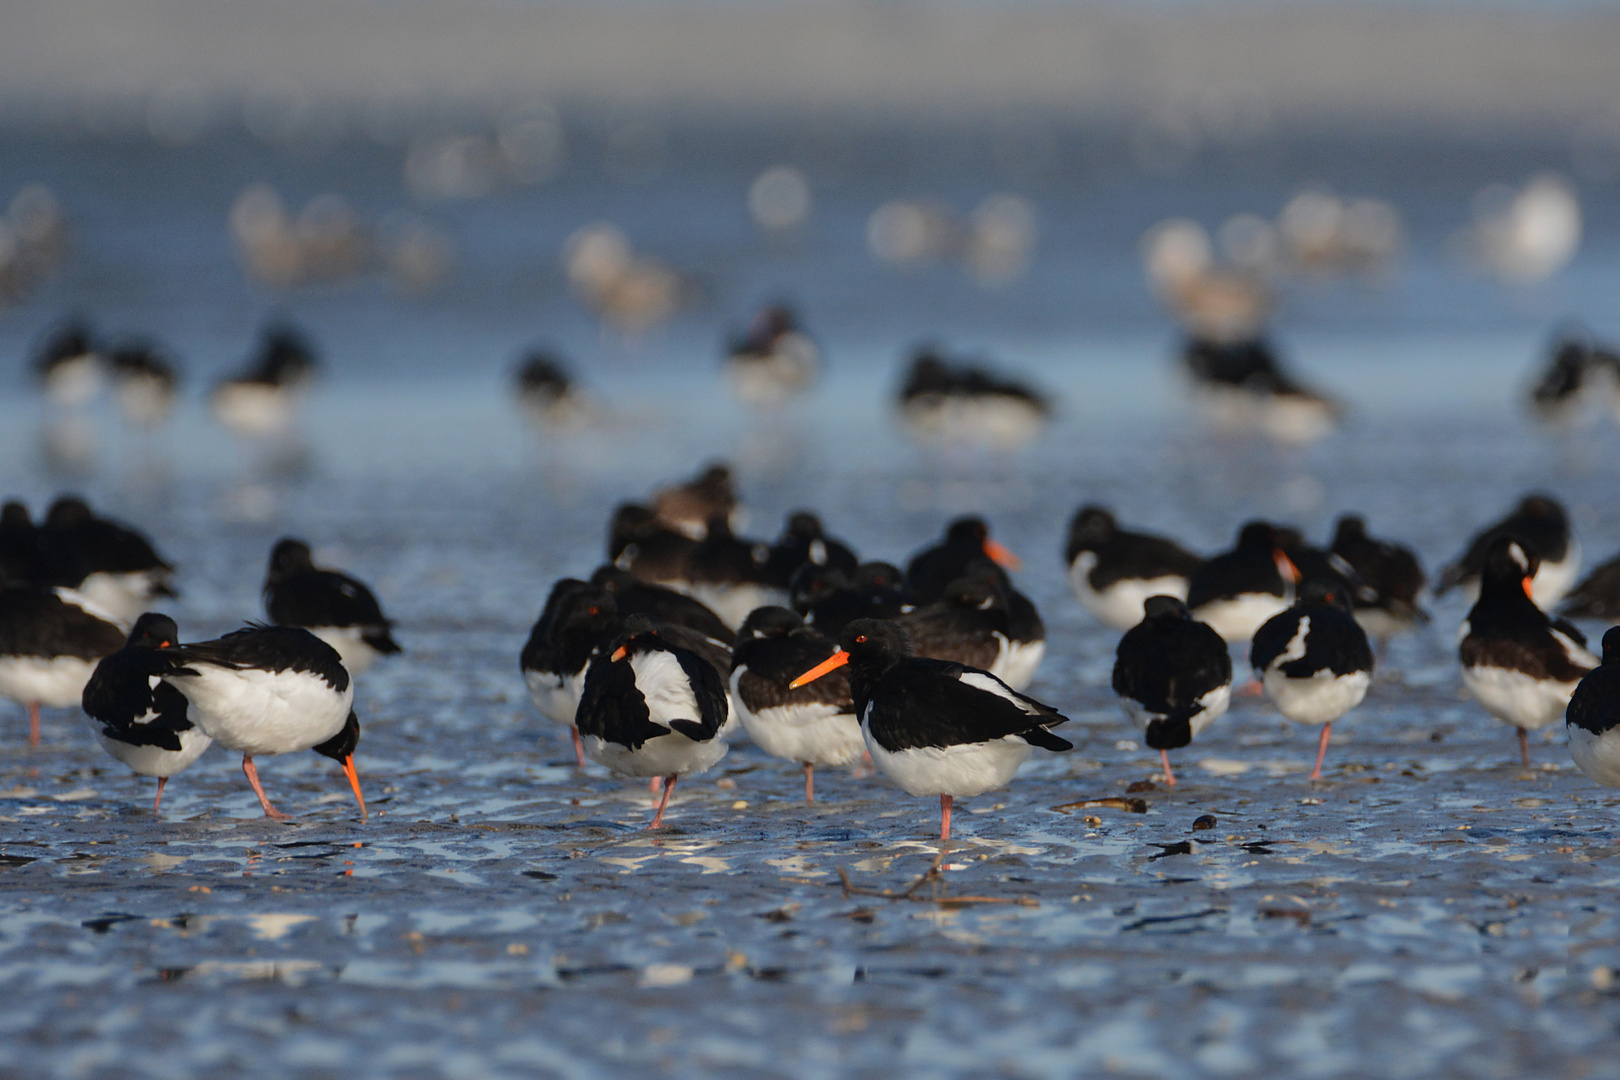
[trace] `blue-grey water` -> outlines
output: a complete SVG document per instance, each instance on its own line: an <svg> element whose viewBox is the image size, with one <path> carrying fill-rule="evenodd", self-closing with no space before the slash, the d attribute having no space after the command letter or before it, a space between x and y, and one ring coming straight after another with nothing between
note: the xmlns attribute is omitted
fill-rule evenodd
<svg viewBox="0 0 1620 1080"><path fill-rule="evenodd" d="M1130 165L1117 132L1058 132L1042 169L998 167L986 133L823 128L784 132L689 124L666 131L662 167L632 183L605 167L602 136L582 124L556 179L463 202L418 202L402 181L402 148L355 136L292 153L225 131L178 150L129 135L14 130L0 135L0 200L30 180L53 188L72 222L72 257L1 319L0 480L36 508L67 487L146 529L180 568L176 615L187 638L210 636L256 615L264 554L286 532L375 585L407 651L359 679L360 769L374 814L359 824L340 773L314 754L261 763L267 788L296 823L266 823L231 756L216 750L172 782L154 821L150 786L101 753L82 715L47 712L44 746L29 753L15 708L0 748L0 1074L24 1076L1072 1076L1616 1076L1616 799L1576 772L1554 730L1521 769L1511 732L1461 696L1452 644L1463 601L1445 597L1429 630L1395 643L1366 702L1336 727L1324 782L1307 782L1315 738L1247 697L1177 759L1181 785L1138 792L1146 812L1064 805L1119 796L1158 769L1106 689L1114 642L1069 595L1060 558L1065 519L1085 499L1213 552L1251 515L1293 520L1321 539L1336 513L1354 508L1437 566L1531 486L1564 498L1591 562L1620 549L1613 424L1556 437L1532 428L1518 404L1524 382L1559 319L1620 332L1611 301L1620 242L1613 184L1578 179L1587 234L1575 262L1542 286L1514 290L1459 269L1446 249L1479 187L1569 165L1566 145L1282 137L1205 150L1167 174ZM714 773L680 784L664 831L648 834L645 785L572 770L566 738L527 703L516 657L551 580L596 565L608 508L720 456L736 462L753 533L773 535L786 511L807 504L865 555L902 561L956 512L981 512L1027 563L1018 580L1046 615L1052 646L1031 692L1070 714L1074 753L1035 758L1007 791L962 802L942 882L895 901L841 888L901 889L934 861L938 808L875 779L829 771L806 808L797 769L740 744ZM1211 436L1180 400L1169 357L1175 337L1144 283L1135 242L1161 217L1272 213L1309 180L1394 202L1408 226L1407 256L1385 280L1291 285L1276 332L1297 367L1350 405L1343 431L1304 451ZM415 297L380 274L277 291L244 280L225 225L232 199L263 179L293 203L337 191L371 221L420 214L454 239L457 267L439 288ZM35 336L68 310L170 344L190 379L176 422L149 439L126 433L103 402L89 472L50 473L39 454L44 411L22 370ZM927 336L989 353L1054 392L1059 418L1027 452L991 459L917 452L891 428L887 400L903 350ZM889 197L939 197L964 212L993 190L1020 193L1036 206L1041 240L1028 276L988 291L950 265L893 270L865 252L866 215ZM272 312L309 327L328 360L300 421L301 468L277 471L214 426L200 399ZM599 219L701 282L696 305L636 341L602 328L568 291L558 254L569 233ZM796 299L828 357L816 392L779 415L750 418L717 381L717 345L760 301ZM542 339L564 350L608 412L595 430L545 438L526 428L504 385L518 350ZM782 160L805 167L817 203L794 237L762 239L743 202L755 173Z"/></svg>

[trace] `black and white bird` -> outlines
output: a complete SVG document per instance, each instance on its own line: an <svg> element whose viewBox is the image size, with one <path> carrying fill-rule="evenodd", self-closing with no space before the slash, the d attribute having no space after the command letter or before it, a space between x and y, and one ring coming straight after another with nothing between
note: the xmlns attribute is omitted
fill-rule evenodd
<svg viewBox="0 0 1620 1080"><path fill-rule="evenodd" d="M188 698L190 719L220 746L243 753L242 767L267 817L286 822L291 816L273 807L260 782L253 758L310 749L341 763L365 819L366 809L352 755L359 739L359 721L352 707L354 687L337 651L304 628L251 625L214 640L176 646L162 651L175 662L162 679Z"/></svg>
<svg viewBox="0 0 1620 1080"><path fill-rule="evenodd" d="M657 521L666 527L684 533L695 540L701 540L705 535L709 523L718 516L726 519L733 528L742 527L739 519L740 505L731 468L723 463L712 463L692 480L668 486L654 492L649 501L649 506Z"/></svg>
<svg viewBox="0 0 1620 1080"><path fill-rule="evenodd" d="M1605 786L1620 787L1620 627L1613 627L1606 632L1602 641L1602 664L1585 675L1572 694L1565 715L1569 749L1574 762L1588 777Z"/></svg>
<svg viewBox="0 0 1620 1080"><path fill-rule="evenodd" d="M717 513L708 521L704 535L689 555L685 582L677 584L712 610L731 628L739 627L749 613L759 607L783 605L789 600L786 589L772 584L767 565L771 549L767 543L734 536L726 515Z"/></svg>
<svg viewBox="0 0 1620 1080"><path fill-rule="evenodd" d="M1479 576L1480 593L1459 632L1459 659L1465 688L1489 713L1517 728L1522 762L1529 765L1528 732L1543 729L1563 716L1578 682L1600 662L1587 648L1585 638L1570 622L1551 619L1531 597L1539 559L1528 545L1507 534L1493 538L1484 554Z"/></svg>
<svg viewBox="0 0 1620 1080"><path fill-rule="evenodd" d="M915 352L895 401L904 427L913 440L925 445L972 446L1003 450L1015 448L1036 438L1054 412L1050 398L1031 386L978 363L961 363L946 359L930 345Z"/></svg>
<svg viewBox="0 0 1620 1080"><path fill-rule="evenodd" d="M1186 602L1195 618L1210 625L1228 644L1249 641L1264 622L1287 609L1293 602L1299 573L1282 549L1279 529L1265 522L1252 520L1241 528L1234 549L1210 558L1190 576Z"/></svg>
<svg viewBox="0 0 1620 1080"><path fill-rule="evenodd" d="M642 581L684 587L689 580L689 561L698 543L690 535L664 524L649 507L627 502L617 507L609 523L607 557L611 564Z"/></svg>
<svg viewBox="0 0 1620 1080"><path fill-rule="evenodd" d="M107 752L141 776L155 777L158 783L152 811L159 813L163 791L168 779L194 763L213 741L189 719L187 698L160 678L175 662L161 651L177 643L179 633L173 619L158 613L145 613L138 619L122 649L101 659L82 693L83 710L97 726L97 737Z"/></svg>
<svg viewBox="0 0 1620 1080"><path fill-rule="evenodd" d="M1363 701L1372 678L1374 659L1368 637L1357 621L1341 584L1312 579L1302 587L1299 602L1262 625L1253 638L1249 660L1269 699L1286 719L1301 724L1322 725L1318 753L1311 779L1319 779L1333 723Z"/></svg>
<svg viewBox="0 0 1620 1080"><path fill-rule="evenodd" d="M622 775L664 779L661 799L649 829L658 827L679 776L707 771L725 756L729 745L719 736L730 715L724 678L703 657L668 640L661 625L649 617L636 614L625 620L623 633L589 666L575 723L589 758Z"/></svg>
<svg viewBox="0 0 1620 1080"><path fill-rule="evenodd" d="M1126 714L1143 727L1147 746L1160 752L1166 785L1176 784L1167 751L1184 747L1229 709L1233 670L1228 645L1212 628L1194 619L1184 602L1171 594L1146 598L1144 619L1125 633L1117 648L1111 683Z"/></svg>
<svg viewBox="0 0 1620 1080"><path fill-rule="evenodd" d="M847 673L835 672L800 687L789 689L794 679L839 650L833 641L807 626L796 612L782 607L765 607L750 613L739 632L730 679L731 696L739 719L753 742L769 755L801 763L804 773L806 802L814 802L814 767L843 766L859 760L864 750L863 737L850 694Z"/></svg>
<svg viewBox="0 0 1620 1080"><path fill-rule="evenodd" d="M916 603L927 603L938 599L951 583L963 576L973 561L980 558L988 558L1005 569L1018 570L1022 562L1011 550L989 536L989 527L983 519L972 516L957 518L949 523L941 541L917 553L907 564L904 581L904 589Z"/></svg>
<svg viewBox="0 0 1620 1080"><path fill-rule="evenodd" d="M793 310L783 304L772 304L760 311L743 334L732 339L726 350L725 371L735 393L746 404L757 408L779 406L806 389L814 382L820 365L820 351L813 339L802 329Z"/></svg>
<svg viewBox="0 0 1620 1080"><path fill-rule="evenodd" d="M1620 619L1620 553L1597 567L1569 592L1561 607L1561 614L1570 618L1614 620Z"/></svg>
<svg viewBox="0 0 1620 1080"><path fill-rule="evenodd" d="M117 405L126 422L136 428L150 430L160 426L170 417L177 399L180 377L176 362L149 341L129 341L114 349L108 358Z"/></svg>
<svg viewBox="0 0 1620 1080"><path fill-rule="evenodd" d="M1071 520L1065 554L1071 586L1082 604L1100 621L1114 629L1127 630L1142 623L1146 598L1162 594L1186 600L1190 577L1204 561L1168 538L1121 529L1111 511L1097 505L1082 505Z"/></svg>
<svg viewBox="0 0 1620 1080"><path fill-rule="evenodd" d="M78 319L69 319L50 331L40 343L33 362L34 372L48 401L58 408L71 410L84 408L101 391L104 377L104 362L88 323Z"/></svg>
<svg viewBox="0 0 1620 1080"><path fill-rule="evenodd" d="M904 576L897 567L887 563L870 562L859 565L852 578L830 566L805 566L795 575L790 588L791 607L805 616L807 622L835 641L847 623L860 618L894 619L914 607L901 585Z"/></svg>
<svg viewBox="0 0 1620 1080"><path fill-rule="evenodd" d="M1386 642L1394 636L1427 624L1431 619L1419 602L1427 578L1415 553L1402 545L1374 538L1367 533L1364 518L1348 513L1338 518L1330 550L1354 571L1358 586L1352 597L1355 617L1374 641Z"/></svg>
<svg viewBox="0 0 1620 1080"><path fill-rule="evenodd" d="M713 610L696 598L667 587L638 580L631 574L610 565L604 565L593 572L589 583L602 589L612 596L617 610L621 615L644 614L654 617L667 625L681 626L728 645L732 645L735 633Z"/></svg>
<svg viewBox="0 0 1620 1080"><path fill-rule="evenodd" d="M125 642L124 623L77 592L67 589L23 585L0 588L0 695L27 707L30 721L29 746L38 746L40 734L40 707L66 708L80 705L84 690L100 660L122 648Z"/></svg>
<svg viewBox="0 0 1620 1080"><path fill-rule="evenodd" d="M790 686L802 686L848 663L851 694L869 751L876 766L912 796L938 795L941 801L941 840L948 841L954 798L974 796L1007 785L1035 746L1054 751L1072 750L1072 744L1048 730L1068 720L1056 710L1014 690L987 672L956 663L913 656L904 627L892 621L858 620L844 627L839 652L798 677Z"/></svg>
<svg viewBox="0 0 1620 1080"><path fill-rule="evenodd" d="M1437 597L1455 587L1462 587L1470 593L1470 599L1477 596L1481 569L1487 551L1499 536L1511 536L1524 542L1533 549L1539 561L1533 582L1533 600L1545 610L1554 610L1576 581L1582 558L1581 547L1572 534L1567 513L1562 505L1550 495L1534 493L1524 497L1511 514L1477 533L1459 559L1440 570L1434 591Z"/></svg>
<svg viewBox="0 0 1620 1080"><path fill-rule="evenodd" d="M1236 434L1259 434L1279 443L1298 444L1310 443L1332 432L1342 418L1343 408L1329 397L1301 383L1284 366L1274 346L1263 337L1251 336L1228 341L1194 336L1184 345L1182 359L1196 400L1215 428Z"/></svg>
<svg viewBox="0 0 1620 1080"><path fill-rule="evenodd" d="M860 562L854 551L846 544L827 535L819 516L807 511L798 511L788 515L782 534L771 543L765 569L765 575L770 585L781 590L789 589L794 575L806 565L831 567L853 578Z"/></svg>
<svg viewBox="0 0 1620 1080"><path fill-rule="evenodd" d="M564 578L555 583L521 653L520 668L532 700L544 717L569 726L579 768L586 766L583 745L574 725L589 665L617 634L620 626L616 608L605 591L579 579Z"/></svg>
<svg viewBox="0 0 1620 1080"><path fill-rule="evenodd" d="M1018 640L1014 634L1008 596L1000 580L992 573L982 570L968 574L949 585L940 599L902 615L898 621L906 630L914 655L955 662L987 671L1017 691L1023 689L1032 679L1041 657L1029 655L1034 651L1045 652L1044 627L1036 640Z"/></svg>
<svg viewBox="0 0 1620 1080"><path fill-rule="evenodd" d="M539 429L569 430L584 425L596 417L597 409L573 378L561 358L549 350L535 349L527 353L517 367L514 376L514 387L518 401L526 417Z"/></svg>
<svg viewBox="0 0 1620 1080"><path fill-rule="evenodd" d="M174 567L156 551L151 541L139 531L119 521L97 515L83 499L65 494L52 502L39 533L39 543L61 567L71 567L82 576L72 583L76 591L126 625L149 608L156 598L177 596L172 583Z"/></svg>
<svg viewBox="0 0 1620 1080"><path fill-rule="evenodd" d="M304 392L320 364L316 351L306 334L289 325L272 324L262 330L256 351L243 371L218 383L210 395L210 405L216 419L233 434L244 437L263 438L284 435L291 427Z"/></svg>
<svg viewBox="0 0 1620 1080"><path fill-rule="evenodd" d="M364 583L341 572L315 567L309 545L300 539L285 536L272 548L262 596L268 618L276 625L303 627L335 649L351 675L366 671L379 656L401 653L402 649L391 635L392 622L384 615L374 594Z"/></svg>

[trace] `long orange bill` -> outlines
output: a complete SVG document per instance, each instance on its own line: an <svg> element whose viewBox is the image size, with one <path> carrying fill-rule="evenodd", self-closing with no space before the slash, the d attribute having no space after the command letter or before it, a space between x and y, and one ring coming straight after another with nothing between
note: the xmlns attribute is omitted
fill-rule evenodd
<svg viewBox="0 0 1620 1080"><path fill-rule="evenodd" d="M622 660L627 654L627 646L621 646L610 655L610 660L616 662Z"/></svg>
<svg viewBox="0 0 1620 1080"><path fill-rule="evenodd" d="M983 549L986 555L999 565L1010 570L1020 570L1022 566L1022 560L1004 545L993 539L987 537L984 542Z"/></svg>
<svg viewBox="0 0 1620 1080"><path fill-rule="evenodd" d="M1274 560L1280 574L1288 582L1297 586L1303 578L1301 573L1291 559L1284 553L1279 550L1274 553Z"/></svg>
<svg viewBox="0 0 1620 1080"><path fill-rule="evenodd" d="M789 685L789 689L796 689L848 663L850 658L849 654L840 649L824 661L795 679Z"/></svg>
<svg viewBox="0 0 1620 1080"><path fill-rule="evenodd" d="M1522 587L1525 594L1528 598L1534 600L1533 587L1533 579L1528 576L1522 577Z"/></svg>
<svg viewBox="0 0 1620 1080"><path fill-rule="evenodd" d="M352 753L343 759L343 767L358 802L363 821L367 819L367 812Z"/></svg>

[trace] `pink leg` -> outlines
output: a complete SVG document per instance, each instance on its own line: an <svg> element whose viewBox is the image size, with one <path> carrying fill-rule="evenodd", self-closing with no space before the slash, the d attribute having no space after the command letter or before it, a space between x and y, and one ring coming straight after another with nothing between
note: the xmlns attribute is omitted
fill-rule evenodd
<svg viewBox="0 0 1620 1080"><path fill-rule="evenodd" d="M953 796L948 794L940 795L941 803L941 838L942 842L950 840L951 817L953 804Z"/></svg>
<svg viewBox="0 0 1620 1080"><path fill-rule="evenodd" d="M1168 758L1166 750L1161 749L1161 758L1163 769L1164 779L1167 786L1174 787L1176 783Z"/></svg>
<svg viewBox="0 0 1620 1080"><path fill-rule="evenodd" d="M40 717L39 704L31 701L28 705L30 721L30 731L29 744L30 748L36 748L40 741Z"/></svg>
<svg viewBox="0 0 1620 1080"><path fill-rule="evenodd" d="M669 800L678 778L678 774L669 776L663 786L663 794L654 818L647 828L651 829L659 827L662 823L662 819Z"/></svg>
<svg viewBox="0 0 1620 1080"><path fill-rule="evenodd" d="M572 742L576 753L577 767L582 770L586 767L586 761L581 737L578 732L577 728L570 726L570 731L572 738Z"/></svg>
<svg viewBox="0 0 1620 1080"><path fill-rule="evenodd" d="M1331 728L1331 721L1323 726L1319 742L1319 750L1314 770L1309 779L1316 780L1321 779L1321 770L1330 738Z"/></svg>
<svg viewBox="0 0 1620 1080"><path fill-rule="evenodd" d="M163 791L167 781L167 777L160 777L158 780L157 792L153 807L154 815L160 815L160 807Z"/></svg>
<svg viewBox="0 0 1620 1080"><path fill-rule="evenodd" d="M1258 679L1250 678L1238 691L1238 696L1249 697L1258 697L1262 696L1264 692L1263 685Z"/></svg>
<svg viewBox="0 0 1620 1080"><path fill-rule="evenodd" d="M814 794L813 764L809 762L804 762L803 767L805 786L805 801L812 804L815 800Z"/></svg>
<svg viewBox="0 0 1620 1080"><path fill-rule="evenodd" d="M657 794L664 786L664 778L660 776L656 776L649 779L649 792Z"/></svg>
<svg viewBox="0 0 1620 1080"><path fill-rule="evenodd" d="M1518 732L1519 747L1521 751L1522 764L1527 767L1531 764L1529 755L1527 734L1526 730L1521 728Z"/></svg>
<svg viewBox="0 0 1620 1080"><path fill-rule="evenodd" d="M291 820L291 815L282 812L275 809L266 796L262 787L254 764L250 755L244 754L242 769L249 780L262 806L267 817L280 822L286 822Z"/></svg>

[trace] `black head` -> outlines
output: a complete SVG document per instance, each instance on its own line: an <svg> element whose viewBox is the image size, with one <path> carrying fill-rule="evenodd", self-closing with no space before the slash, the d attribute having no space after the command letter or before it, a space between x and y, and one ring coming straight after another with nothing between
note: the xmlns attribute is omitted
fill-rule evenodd
<svg viewBox="0 0 1620 1080"><path fill-rule="evenodd" d="M768 606L756 609L748 615L738 630L737 637L739 641L755 638L785 637L803 628L805 624L801 615L787 608Z"/></svg>
<svg viewBox="0 0 1620 1080"><path fill-rule="evenodd" d="M604 564L591 575L589 583L611 593L615 593L627 587L634 586L638 582L632 574L611 564Z"/></svg>
<svg viewBox="0 0 1620 1080"><path fill-rule="evenodd" d="M1300 551L1308 546L1301 530L1293 527L1275 527L1274 532L1274 545L1286 552Z"/></svg>
<svg viewBox="0 0 1620 1080"><path fill-rule="evenodd" d="M53 502L47 512L45 522L47 527L59 529L78 527L94 520L94 514L85 500L75 495L61 495Z"/></svg>
<svg viewBox="0 0 1620 1080"><path fill-rule="evenodd" d="M313 569L311 549L307 543L299 539L291 537L284 537L275 544L270 555L269 564L269 577L272 582L293 574Z"/></svg>
<svg viewBox="0 0 1620 1080"><path fill-rule="evenodd" d="M1081 507L1073 517L1070 529L1071 539L1079 541L1101 541L1113 535L1118 529L1116 517L1108 510L1094 504L1088 504Z"/></svg>
<svg viewBox="0 0 1620 1080"><path fill-rule="evenodd" d="M612 596L602 589L584 585L574 590L558 603L554 632L558 634L568 631L600 632L612 625L617 616L617 608Z"/></svg>
<svg viewBox="0 0 1620 1080"><path fill-rule="evenodd" d="M344 726L333 738L312 748L316 752L343 763L351 757L358 743L360 728L357 714L351 709Z"/></svg>
<svg viewBox="0 0 1620 1080"><path fill-rule="evenodd" d="M1503 587L1510 589L1522 589L1528 596L1531 580L1539 568L1540 560L1533 547L1521 539L1513 536L1498 536L1491 543L1487 550L1481 572L1482 588Z"/></svg>
<svg viewBox="0 0 1620 1080"><path fill-rule="evenodd" d="M1298 599L1299 603L1334 606L1346 611L1352 610L1351 599L1342 582L1319 578L1313 578L1303 583L1299 588Z"/></svg>
<svg viewBox="0 0 1620 1080"><path fill-rule="evenodd" d="M544 393L559 396L567 392L572 381L564 364L551 352L541 350L529 353L521 363L517 371L516 380L520 388L525 392Z"/></svg>
<svg viewBox="0 0 1620 1080"><path fill-rule="evenodd" d="M1189 608L1183 600L1171 595L1156 595L1146 599L1144 603L1144 616L1146 620L1171 619L1187 620L1192 618Z"/></svg>
<svg viewBox="0 0 1620 1080"><path fill-rule="evenodd" d="M1544 493L1531 493L1521 501L1516 511L1517 516L1540 519L1552 524L1567 527L1567 515L1561 504L1553 497Z"/></svg>
<svg viewBox="0 0 1620 1080"><path fill-rule="evenodd" d="M855 587L864 591L877 592L891 592L900 589L903 579L903 574L898 567L884 562L874 561L861 564L857 569L854 581Z"/></svg>
<svg viewBox="0 0 1620 1080"><path fill-rule="evenodd" d="M173 619L166 615L154 612L147 612L139 617L131 630L126 643L127 648L165 648L177 644L179 640L177 625Z"/></svg>
<svg viewBox="0 0 1620 1080"><path fill-rule="evenodd" d="M32 528L32 521L28 508L20 501L8 500L0 508L0 528L10 529L14 530Z"/></svg>
<svg viewBox="0 0 1620 1080"><path fill-rule="evenodd" d="M955 607L972 608L982 610L997 610L1006 608L1006 598L999 580L990 574L980 572L961 577L948 584L942 595L944 602Z"/></svg>
<svg viewBox="0 0 1620 1080"><path fill-rule="evenodd" d="M975 516L969 516L956 519L949 524L945 533L945 544L952 546L969 546L982 547L989 535L989 527L983 519Z"/></svg>
<svg viewBox="0 0 1620 1080"><path fill-rule="evenodd" d="M1602 640L1602 661L1605 665L1620 664L1620 625L1606 631Z"/></svg>
<svg viewBox="0 0 1620 1080"><path fill-rule="evenodd" d="M695 482L695 486L729 496L732 490L733 476L730 467L723 463L712 463L704 469Z"/></svg>
<svg viewBox="0 0 1620 1080"><path fill-rule="evenodd" d="M789 586L790 602L796 610L806 611L824 598L849 589L852 585L843 572L832 566L807 563L794 573Z"/></svg>
<svg viewBox="0 0 1620 1080"><path fill-rule="evenodd" d="M625 618L620 635L611 643L608 655L611 661L620 661L630 654L667 649L662 636L663 623L654 617L638 613Z"/></svg>
<svg viewBox="0 0 1620 1080"><path fill-rule="evenodd" d="M840 648L850 656L850 662L857 667L881 670L912 654L911 644L905 629L898 623L886 620L857 619L846 625L840 637Z"/></svg>
<svg viewBox="0 0 1620 1080"><path fill-rule="evenodd" d="M1361 516L1353 514L1341 515L1336 524L1333 546L1337 547L1343 542L1365 540L1367 536L1365 522Z"/></svg>
<svg viewBox="0 0 1620 1080"><path fill-rule="evenodd" d="M789 515L786 521L783 534L784 539L806 541L824 538L824 532L822 523L816 514L806 511L798 511Z"/></svg>
<svg viewBox="0 0 1620 1080"><path fill-rule="evenodd" d="M608 552L610 558L616 558L627 545L658 531L660 527L655 514L648 507L633 503L625 503L616 508L610 522Z"/></svg>
<svg viewBox="0 0 1620 1080"><path fill-rule="evenodd" d="M1244 524L1239 531L1236 545L1239 550L1255 551L1256 550L1269 552L1278 547L1278 529L1268 522L1255 520Z"/></svg>

